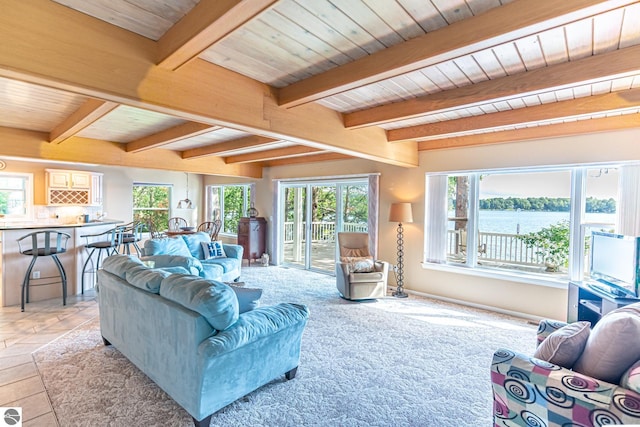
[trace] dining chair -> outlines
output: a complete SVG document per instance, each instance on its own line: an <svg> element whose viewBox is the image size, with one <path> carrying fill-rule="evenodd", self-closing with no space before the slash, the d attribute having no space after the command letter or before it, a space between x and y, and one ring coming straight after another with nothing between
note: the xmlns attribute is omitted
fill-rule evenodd
<svg viewBox="0 0 640 427"><path fill-rule="evenodd" d="M218 235L221 227L221 220L217 220L213 221L203 222L197 226L197 231L202 231L208 233L212 241L217 240Z"/></svg>
<svg viewBox="0 0 640 427"><path fill-rule="evenodd" d="M179 217L173 217L168 220L168 230L171 231L180 231L181 227L187 227L188 223L186 219Z"/></svg>

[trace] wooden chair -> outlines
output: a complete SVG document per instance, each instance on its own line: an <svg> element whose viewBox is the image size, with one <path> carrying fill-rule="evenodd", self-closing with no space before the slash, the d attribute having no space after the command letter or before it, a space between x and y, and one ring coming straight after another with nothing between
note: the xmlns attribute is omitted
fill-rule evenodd
<svg viewBox="0 0 640 427"><path fill-rule="evenodd" d="M208 233L212 241L217 240L218 235L221 227L221 220L214 220L216 221L203 222L197 227L197 231L203 231Z"/></svg>
<svg viewBox="0 0 640 427"><path fill-rule="evenodd" d="M188 223L186 219L179 217L173 217L168 220L168 230L171 231L180 231L182 226L183 227L187 227Z"/></svg>

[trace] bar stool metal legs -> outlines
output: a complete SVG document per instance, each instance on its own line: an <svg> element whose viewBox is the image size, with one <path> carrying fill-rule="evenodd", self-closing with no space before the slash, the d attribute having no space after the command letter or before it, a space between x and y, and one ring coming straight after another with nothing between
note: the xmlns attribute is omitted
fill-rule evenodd
<svg viewBox="0 0 640 427"><path fill-rule="evenodd" d="M99 269L103 251L105 251L107 256L118 253L118 247L121 243L119 228L117 227L101 233L89 235L85 235L79 236L88 239L85 248L90 252L83 266L81 277L81 294L84 294L85 284L85 275L89 273L94 273ZM88 240L95 237L103 237L105 240L93 241ZM94 264L93 256L96 251L98 251L96 263ZM92 266L91 270L86 270L90 262Z"/></svg>
<svg viewBox="0 0 640 427"><path fill-rule="evenodd" d="M62 286L63 305L66 305L67 287L67 277L64 268L57 255L66 252L67 241L71 237L69 234L55 230L42 230L36 232L30 233L18 239L19 250L21 254L30 256L32 257L23 280L21 291L21 311L25 310L25 303L29 303L29 290L30 286L43 286L60 282ZM39 257L51 257L57 267L59 275L59 279L51 282L39 282L36 284L31 284L33 269ZM57 278L57 276L40 277L32 280L44 280Z"/></svg>

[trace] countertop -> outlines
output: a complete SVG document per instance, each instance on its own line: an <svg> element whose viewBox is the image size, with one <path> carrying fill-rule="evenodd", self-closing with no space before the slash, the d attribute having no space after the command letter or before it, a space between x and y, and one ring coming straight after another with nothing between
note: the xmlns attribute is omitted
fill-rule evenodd
<svg viewBox="0 0 640 427"><path fill-rule="evenodd" d="M82 222L74 223L58 224L48 223L46 224L34 222L7 223L3 224L0 220L0 231L5 230L37 229L53 229L66 228L89 227L102 225L117 224L122 223L125 221L112 219L102 219L104 220L93 221L86 223Z"/></svg>

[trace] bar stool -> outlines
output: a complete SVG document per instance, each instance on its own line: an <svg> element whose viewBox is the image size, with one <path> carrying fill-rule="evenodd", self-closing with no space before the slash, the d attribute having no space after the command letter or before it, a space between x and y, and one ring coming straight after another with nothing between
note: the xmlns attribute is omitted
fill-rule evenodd
<svg viewBox="0 0 640 427"><path fill-rule="evenodd" d="M145 224L143 222L133 221L133 222L126 224L122 226L118 227L120 243L123 249L117 252L125 253L130 256L131 252L130 246L133 245L138 256L142 255L142 251L138 244L138 242L142 240L142 229Z"/></svg>
<svg viewBox="0 0 640 427"><path fill-rule="evenodd" d="M93 274L100 268L100 262L102 257L103 251L106 252L106 256L118 253L118 248L121 243L121 238L120 227L116 227L100 233L85 235L79 236L86 239L85 247L89 253L88 257L83 266L81 282L81 294L84 294L85 275L88 273ZM93 254L98 250L96 263L94 265ZM91 269L87 271L87 267L90 262L92 266ZM96 241L89 241L93 238L103 238Z"/></svg>
<svg viewBox="0 0 640 427"><path fill-rule="evenodd" d="M59 271L60 281L62 287L63 305L66 305L67 283L65 270L57 256L59 254L66 253L67 241L71 236L69 234L55 230L40 230L23 236L17 240L19 248L19 252L24 255L31 256L32 258L23 280L21 292L21 311L24 312L25 304L29 302L29 289L32 271L35 264L39 257L48 256L52 258ZM41 286L59 283L57 281L34 284L30 286ZM49 276L32 279L35 280L40 280L57 278L54 276Z"/></svg>

